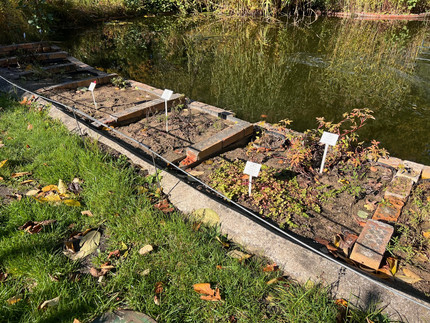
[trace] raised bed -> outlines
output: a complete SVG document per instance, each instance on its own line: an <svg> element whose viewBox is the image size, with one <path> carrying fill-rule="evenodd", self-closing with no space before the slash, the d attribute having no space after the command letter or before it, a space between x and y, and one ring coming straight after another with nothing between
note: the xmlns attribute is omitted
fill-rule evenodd
<svg viewBox="0 0 430 323"><path fill-rule="evenodd" d="M318 172L324 147L311 139L309 135L298 133L281 126L275 127L265 124L261 124L260 132L247 146L228 151L188 170L192 174L233 200L301 237L311 239L323 245L325 251L333 254L334 256L403 288L411 287L424 297L430 295L430 182L426 179L420 179L420 171L413 172L412 166L418 164L400 161L391 166L384 158L380 162L368 159L377 148L375 144L367 148L368 155L357 158L358 151L327 166L322 175ZM252 197L248 195L249 176L243 174L246 161L252 161L263 165L259 177L253 179ZM300 158L301 148L306 145L311 145L313 154L307 167L294 166L294 158ZM409 173L400 177L399 172L409 169ZM363 244L365 250L359 248ZM416 185L413 180L418 178Z"/></svg>

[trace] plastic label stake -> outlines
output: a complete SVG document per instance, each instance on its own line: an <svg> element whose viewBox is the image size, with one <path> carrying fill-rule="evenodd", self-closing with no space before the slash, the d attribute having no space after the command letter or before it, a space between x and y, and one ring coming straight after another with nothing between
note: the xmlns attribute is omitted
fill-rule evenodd
<svg viewBox="0 0 430 323"><path fill-rule="evenodd" d="M97 110L97 104L95 100L94 91L96 85L96 81L92 82L91 82L88 88L89 91L91 91L94 104L94 105Z"/></svg>
<svg viewBox="0 0 430 323"><path fill-rule="evenodd" d="M165 109L166 127L166 132L168 132L168 112L167 103L169 99L170 99L173 94L173 91L171 90L165 89L161 97L165 102Z"/></svg>
<svg viewBox="0 0 430 323"><path fill-rule="evenodd" d="M323 132L323 134L320 140L320 143L324 143L325 144L325 148L321 165L320 172L321 173L323 173L326 157L329 145L331 146L335 146L337 142L339 135L337 134L327 132Z"/></svg>
<svg viewBox="0 0 430 323"><path fill-rule="evenodd" d="M261 164L256 163L248 161L247 161L245 166L244 173L245 174L249 175L249 196L251 196L252 178L253 177L258 177L261 168Z"/></svg>

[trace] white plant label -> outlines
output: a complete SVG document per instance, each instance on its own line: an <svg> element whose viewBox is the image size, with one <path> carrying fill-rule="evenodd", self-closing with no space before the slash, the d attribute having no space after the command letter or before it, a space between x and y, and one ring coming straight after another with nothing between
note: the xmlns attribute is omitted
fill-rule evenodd
<svg viewBox="0 0 430 323"><path fill-rule="evenodd" d="M93 92L95 88L96 84L96 82L91 82L88 88L88 90Z"/></svg>
<svg viewBox="0 0 430 323"><path fill-rule="evenodd" d="M162 97L161 95L161 99L165 100L169 100L173 94L173 91L171 90L165 89L163 92Z"/></svg>
<svg viewBox="0 0 430 323"><path fill-rule="evenodd" d="M252 177L258 177L261 168L261 164L256 163L248 161L247 161L245 166L244 173L245 174L249 175L249 196L251 196L252 181Z"/></svg>
<svg viewBox="0 0 430 323"><path fill-rule="evenodd" d="M328 145L335 146L337 142L339 135L337 134L327 132L323 132L323 134L320 140L321 143L328 144Z"/></svg>
<svg viewBox="0 0 430 323"><path fill-rule="evenodd" d="M337 134L327 132L323 132L323 134L320 140L320 143L324 143L325 145L325 147L322 161L320 169L320 173L323 173L326 157L329 145L331 146L335 146L337 142L339 135Z"/></svg>
<svg viewBox="0 0 430 323"><path fill-rule="evenodd" d="M88 88L89 91L91 91L94 105L97 110L97 104L95 100L94 91L96 85L96 81L92 82L91 82Z"/></svg>
<svg viewBox="0 0 430 323"><path fill-rule="evenodd" d="M166 128L166 132L168 132L168 108L167 103L169 99L170 99L173 94L173 91L171 90L165 89L161 97L165 102L165 110Z"/></svg>

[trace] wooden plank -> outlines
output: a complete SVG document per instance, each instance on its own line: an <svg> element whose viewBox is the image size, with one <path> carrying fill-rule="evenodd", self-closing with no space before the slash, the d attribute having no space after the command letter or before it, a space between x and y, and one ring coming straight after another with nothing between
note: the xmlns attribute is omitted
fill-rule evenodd
<svg viewBox="0 0 430 323"><path fill-rule="evenodd" d="M31 42L33 43L28 43L16 44L12 45L0 46L0 54L7 54L14 51L19 50L33 50L46 47L50 47L52 51L53 50L59 50L59 46L51 46L49 42Z"/></svg>
<svg viewBox="0 0 430 323"><path fill-rule="evenodd" d="M157 99L149 101L143 103L124 110L114 114L110 117L100 120L102 122L113 126L126 125L137 121L143 118L147 115L153 114L159 111L163 111L165 108L164 100L160 99ZM173 94L170 100L168 100L168 108L183 103L185 99L184 95L180 94ZM94 122L93 125L98 126L98 122Z"/></svg>
<svg viewBox="0 0 430 323"><path fill-rule="evenodd" d="M29 59L29 58L33 59L37 61L45 61L59 59L63 59L67 58L67 52L61 51L60 52L40 53L33 54L24 56L21 57L24 59ZM16 65L20 58L16 57L10 57L6 58L0 59L0 66L5 67L3 66Z"/></svg>
<svg viewBox="0 0 430 323"><path fill-rule="evenodd" d="M118 76L117 74L113 73L111 74L101 75L84 79L71 81L66 82L51 86L44 88L38 89L37 92L41 93L53 90L54 89L74 89L80 87L88 87L92 82L96 81L98 85L109 83L111 79Z"/></svg>

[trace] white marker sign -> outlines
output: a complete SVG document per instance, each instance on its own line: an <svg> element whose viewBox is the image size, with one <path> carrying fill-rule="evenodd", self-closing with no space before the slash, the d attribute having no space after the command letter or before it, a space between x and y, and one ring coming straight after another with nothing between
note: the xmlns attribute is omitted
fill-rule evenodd
<svg viewBox="0 0 430 323"><path fill-rule="evenodd" d="M244 173L245 174L249 175L249 196L251 196L252 178L253 177L258 177L261 168L261 164L256 163L248 161L247 161L245 166Z"/></svg>
<svg viewBox="0 0 430 323"><path fill-rule="evenodd" d="M170 99L173 94L173 91L171 90L165 89L161 97L165 102L165 109L166 127L166 132L168 132L168 112L167 103L169 99Z"/></svg>
<svg viewBox="0 0 430 323"><path fill-rule="evenodd" d="M321 173L323 173L324 166L329 145L331 146L335 146L337 142L339 135L337 134L327 132L323 132L323 134L319 142L325 144L325 148L321 165L320 172Z"/></svg>
<svg viewBox="0 0 430 323"><path fill-rule="evenodd" d="M91 82L88 88L89 91L91 91L93 99L94 104L96 109L97 109L97 104L95 100L94 91L96 85L96 81L92 82Z"/></svg>

